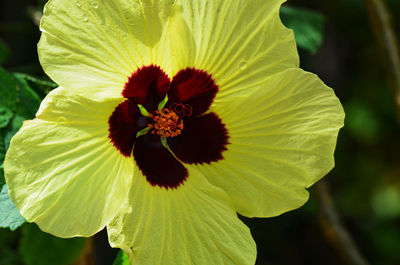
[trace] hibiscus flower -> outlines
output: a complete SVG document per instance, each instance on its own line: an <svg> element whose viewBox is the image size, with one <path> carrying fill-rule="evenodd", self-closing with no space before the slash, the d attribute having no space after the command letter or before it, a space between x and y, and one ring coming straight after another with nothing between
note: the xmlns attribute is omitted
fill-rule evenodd
<svg viewBox="0 0 400 265"><path fill-rule="evenodd" d="M27 221L37 223L42 230L60 237L90 236L107 226L110 245L123 249L133 264L255 264L256 248L249 230L237 217L237 213L249 217L271 217L299 207L308 199L307 188L334 167L333 155L339 129L343 124L343 109L333 91L315 76L300 69L293 33L282 25L278 15L282 0L212 0L102 0L92 1L50 0L45 8L41 24L42 35L38 48L40 61L45 71L60 87L50 92L43 101L35 119L25 122L11 142L4 164L5 175L10 196Z"/></svg>

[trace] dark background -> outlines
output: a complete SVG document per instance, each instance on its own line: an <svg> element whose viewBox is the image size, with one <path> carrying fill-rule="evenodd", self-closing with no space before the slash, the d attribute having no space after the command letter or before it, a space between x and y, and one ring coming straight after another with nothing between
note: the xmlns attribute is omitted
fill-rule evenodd
<svg viewBox="0 0 400 265"><path fill-rule="evenodd" d="M340 132L336 154L336 167L325 179L329 184L334 201L342 220L362 253L371 264L384 265L400 265L400 132L391 91L387 81L385 62L372 33L363 0L338 0L332 1L310 0L290 0L287 5L307 8L322 13L324 17L322 46L315 55L299 48L302 68L315 73L334 90L342 102L346 113L345 127ZM279 265L323 265L346 264L340 255L325 238L320 226L315 197L312 192L309 202L301 208L278 217L266 219L243 219L250 227L258 248L258 265L274 264ZM45 1L0 0L0 59L0 63L7 71L27 73L42 78L46 78L38 62L36 46L40 36L36 18ZM0 265L22 265L27 263L21 255L20 241L26 232L23 227L14 232L0 228ZM400 0L386 1L392 13L396 32L400 32ZM102 254L107 252L106 236L97 236L92 252ZM97 258L97 264L112 264L106 257Z"/></svg>

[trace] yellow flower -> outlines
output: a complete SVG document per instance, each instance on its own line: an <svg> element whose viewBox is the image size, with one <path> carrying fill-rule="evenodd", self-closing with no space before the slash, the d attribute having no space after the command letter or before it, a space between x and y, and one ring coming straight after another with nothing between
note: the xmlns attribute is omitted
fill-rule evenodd
<svg viewBox="0 0 400 265"><path fill-rule="evenodd" d="M36 223L45 231L61 237L90 236L107 226L111 246L123 249L129 256L132 264L255 264L256 249L248 228L237 218L236 212L249 217L271 217L301 206L308 198L307 188L333 168L333 154L339 129L343 124L344 112L333 91L315 76L300 69L293 33L282 25L279 18L279 10L282 0L235 0L231 1L181 0L50 0L46 6L41 24L42 35L38 49L41 63L45 71L60 87L54 90L44 99L34 120L26 121L12 141L4 163L5 175L11 198L27 220Z"/></svg>

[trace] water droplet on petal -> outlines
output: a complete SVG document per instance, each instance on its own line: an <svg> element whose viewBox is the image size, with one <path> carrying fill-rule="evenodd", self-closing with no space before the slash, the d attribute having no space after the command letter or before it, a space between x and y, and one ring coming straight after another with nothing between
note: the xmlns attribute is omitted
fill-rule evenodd
<svg viewBox="0 0 400 265"><path fill-rule="evenodd" d="M83 18L84 23L85 22L88 22L88 17L85 15Z"/></svg>
<svg viewBox="0 0 400 265"><path fill-rule="evenodd" d="M56 108L59 109L64 109L68 107L68 104L63 101L60 101L56 103Z"/></svg>
<svg viewBox="0 0 400 265"><path fill-rule="evenodd" d="M241 63L240 61L239 67L242 71L243 70L247 67L247 62L243 61Z"/></svg>
<svg viewBox="0 0 400 265"><path fill-rule="evenodd" d="M58 117L57 120L58 123L64 123L66 120L66 118L64 117Z"/></svg>
<svg viewBox="0 0 400 265"><path fill-rule="evenodd" d="M81 5L80 1L76 1L76 5L79 7L81 7Z"/></svg>
<svg viewBox="0 0 400 265"><path fill-rule="evenodd" d="M96 10L98 7L98 3L93 3L93 6Z"/></svg>

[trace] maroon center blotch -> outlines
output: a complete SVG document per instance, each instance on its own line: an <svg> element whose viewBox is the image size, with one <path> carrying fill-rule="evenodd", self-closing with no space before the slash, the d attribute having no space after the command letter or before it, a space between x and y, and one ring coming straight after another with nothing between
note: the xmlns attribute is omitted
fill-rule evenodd
<svg viewBox="0 0 400 265"><path fill-rule="evenodd" d="M188 172L183 163L196 164L216 162L223 159L223 153L227 148L229 138L227 129L216 113L208 112L218 90L213 77L205 71L193 68L187 68L180 71L171 80L159 66L152 65L141 67L129 77L122 94L127 99L119 104L109 118L109 137L114 146L119 150L121 154L128 157L132 155L137 165L150 184L166 188L176 188L183 184L188 176ZM168 94L168 101L163 109L158 109L159 104ZM137 104L144 106L148 113L143 116ZM170 148L164 148L167 142Z"/></svg>

